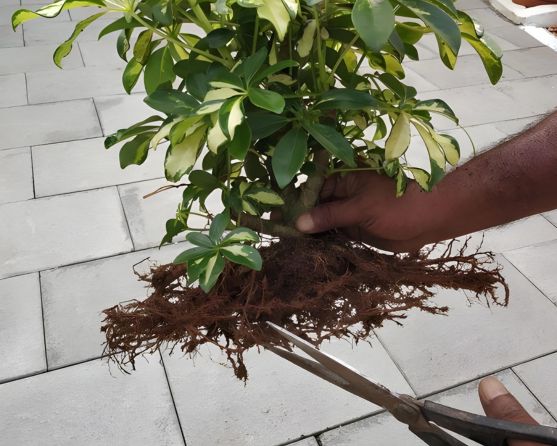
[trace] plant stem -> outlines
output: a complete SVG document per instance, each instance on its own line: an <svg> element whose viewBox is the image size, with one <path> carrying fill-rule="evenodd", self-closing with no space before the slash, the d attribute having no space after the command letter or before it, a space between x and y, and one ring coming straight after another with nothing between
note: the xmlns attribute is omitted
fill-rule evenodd
<svg viewBox="0 0 557 446"><path fill-rule="evenodd" d="M304 235L298 231L293 227L269 220L263 219L246 213L242 213L236 216L232 216L237 223L241 220L242 225L258 232L277 237L286 237L284 238L300 237Z"/></svg>
<svg viewBox="0 0 557 446"><path fill-rule="evenodd" d="M151 30L155 34L156 34L170 42L190 51L190 52L194 52L207 58L208 59L218 62L226 66L229 66L229 62L226 60L213 55L205 51L192 47L188 44L169 35L161 31L157 28L153 26L136 14L132 12L132 16L135 20L146 28Z"/></svg>

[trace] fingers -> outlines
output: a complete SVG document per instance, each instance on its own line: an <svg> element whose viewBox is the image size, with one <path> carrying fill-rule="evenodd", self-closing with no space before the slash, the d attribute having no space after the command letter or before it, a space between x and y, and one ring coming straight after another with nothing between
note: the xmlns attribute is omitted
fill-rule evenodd
<svg viewBox="0 0 557 446"><path fill-rule="evenodd" d="M494 418L527 424L538 424L535 419L531 417L528 413L516 399L504 386L500 381L493 377L484 378L480 383L479 388L479 394L482 405L487 416ZM515 441L509 441L510 446L540 446L539 444L526 441Z"/></svg>
<svg viewBox="0 0 557 446"><path fill-rule="evenodd" d="M311 210L310 212L302 214L296 221L296 227L300 232L307 233L317 233L327 231L336 228L340 228L348 226L357 226L360 222L362 218L362 209L355 200L343 200L324 203Z"/></svg>

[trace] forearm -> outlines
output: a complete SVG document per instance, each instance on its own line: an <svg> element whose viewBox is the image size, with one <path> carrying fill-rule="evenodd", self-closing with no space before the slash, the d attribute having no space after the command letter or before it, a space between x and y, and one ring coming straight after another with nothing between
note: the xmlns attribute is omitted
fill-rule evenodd
<svg viewBox="0 0 557 446"><path fill-rule="evenodd" d="M424 236L431 239L446 239L503 224L531 215L557 208L557 112L552 114L533 127L483 154L471 160L448 175L436 186L427 199L430 204L429 209L437 216L431 233Z"/></svg>

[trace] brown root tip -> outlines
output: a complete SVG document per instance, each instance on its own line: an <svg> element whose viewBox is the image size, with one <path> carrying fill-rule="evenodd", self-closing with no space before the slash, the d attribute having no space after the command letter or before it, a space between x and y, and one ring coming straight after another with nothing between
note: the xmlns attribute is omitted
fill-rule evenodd
<svg viewBox="0 0 557 446"><path fill-rule="evenodd" d="M396 255L383 254L365 245L330 237L283 239L261 249L265 267L260 273L235 264L227 265L216 286L207 295L199 287L187 287L180 279L186 273L183 266L170 264L151 268L151 274L141 276L152 288L152 293L145 301L135 301L104 310L105 317L102 330L106 335L105 353L121 367L134 364L138 355L158 350L162 345L180 346L183 353L194 354L202 344L214 344L223 351L238 378L247 380L247 372L242 355L247 349L267 343L271 335L263 322L271 320L317 345L329 338L347 338L356 341L368 339L371 331L388 320L397 321L404 318L407 311L415 307L434 314L445 313L448 308L437 306L430 302L435 287L466 290L490 303L506 305L508 298L508 288L491 253L477 252L471 255L465 255L466 244L457 250L451 242L443 254L434 257L431 249L412 254ZM502 299L496 296L500 286L504 292Z"/></svg>

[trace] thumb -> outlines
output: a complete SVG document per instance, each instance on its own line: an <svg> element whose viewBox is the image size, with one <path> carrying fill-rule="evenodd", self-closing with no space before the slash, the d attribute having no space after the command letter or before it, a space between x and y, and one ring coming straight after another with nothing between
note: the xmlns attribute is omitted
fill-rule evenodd
<svg viewBox="0 0 557 446"><path fill-rule="evenodd" d="M481 403L487 416L498 419L527 424L537 425L536 420L528 414L528 413L518 401L506 388L500 381L493 377L487 377L480 382L479 389L479 394ZM536 446L539 444L526 441L520 441L516 440L510 442L510 446Z"/></svg>
<svg viewBox="0 0 557 446"><path fill-rule="evenodd" d="M296 227L300 232L307 233L317 233L327 231L333 229L356 225L360 223L362 213L357 204L354 200L341 200L324 203L319 205L310 211L301 215L296 222Z"/></svg>

